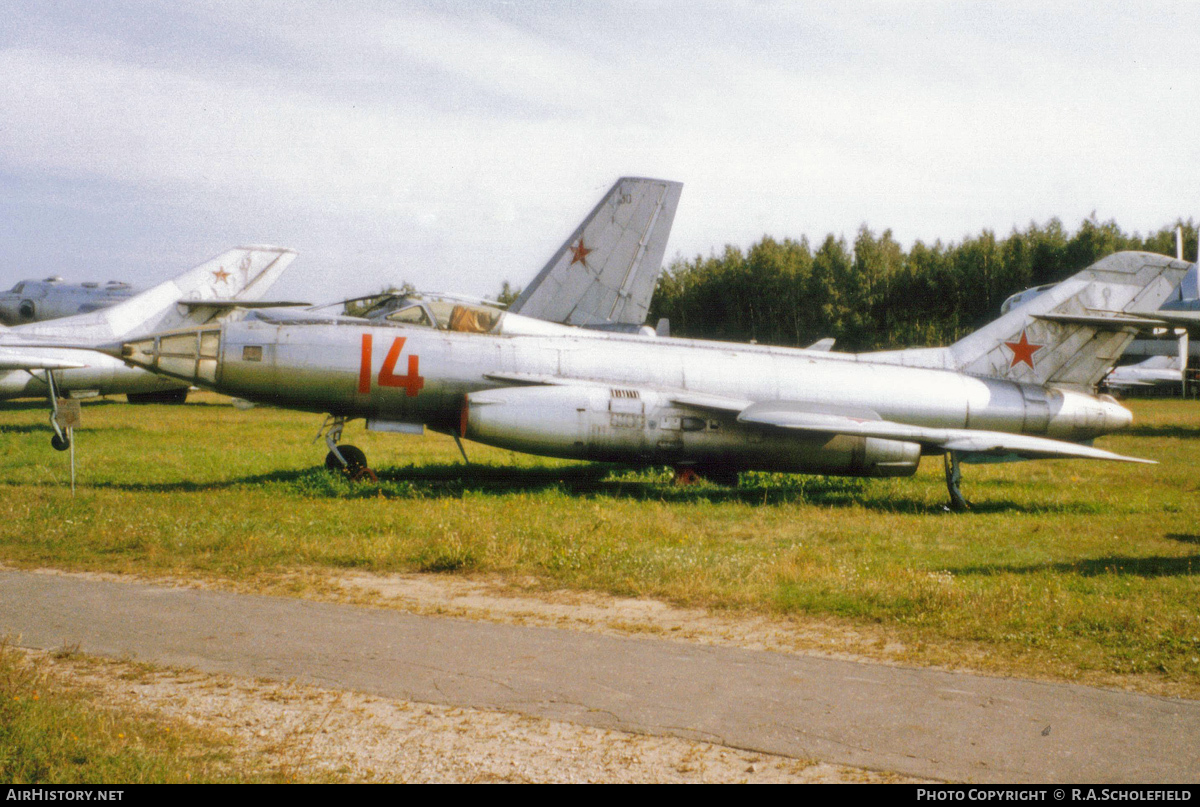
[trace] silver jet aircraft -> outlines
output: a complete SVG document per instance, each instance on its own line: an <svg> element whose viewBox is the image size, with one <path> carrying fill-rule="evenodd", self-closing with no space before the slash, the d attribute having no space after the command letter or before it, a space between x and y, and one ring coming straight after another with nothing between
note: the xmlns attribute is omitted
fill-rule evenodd
<svg viewBox="0 0 1200 807"><path fill-rule="evenodd" d="M922 455L944 455L951 502L961 509L959 461L1072 457L1143 462L1084 444L1131 423L1130 411L1093 391L1136 331L1176 287L1189 265L1160 255L1127 252L1112 255L949 347L861 354L597 333L464 303L415 301L383 322L282 311L244 312L214 326L162 333L105 347L130 364L253 401L332 415L327 465L354 473L366 467L361 450L338 443L346 420L364 417L370 429L420 433L424 428L519 451L558 457L673 467L726 478L747 469L872 477L905 476L914 473Z"/></svg>
<svg viewBox="0 0 1200 807"><path fill-rule="evenodd" d="M1181 350L1179 355L1173 356L1160 355L1151 357L1135 364L1116 367L1105 377L1102 387L1115 392L1122 393L1154 391L1155 392L1186 391L1186 377L1187 342L1186 337L1181 340Z"/></svg>
<svg viewBox="0 0 1200 807"><path fill-rule="evenodd" d="M0 324L9 326L33 322L39 322L107 308L131 297L137 293L128 283L110 281L102 285L95 282L87 282L76 284L66 283L59 277L55 276L40 280L23 280L17 283L7 292L0 293Z"/></svg>
<svg viewBox="0 0 1200 807"><path fill-rule="evenodd" d="M187 383L147 372L86 348L161 330L206 323L238 306L253 306L296 256L292 250L275 247L242 247L228 251L176 277L107 309L45 322L0 329L0 399L47 396L53 410L59 396L83 397L107 394L147 395L187 393ZM70 446L56 424L52 445L61 451ZM69 344L72 348L54 347Z"/></svg>

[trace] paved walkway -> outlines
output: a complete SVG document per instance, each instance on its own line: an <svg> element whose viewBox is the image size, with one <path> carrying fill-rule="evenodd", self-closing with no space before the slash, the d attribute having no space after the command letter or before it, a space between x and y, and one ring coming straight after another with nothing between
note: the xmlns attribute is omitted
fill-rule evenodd
<svg viewBox="0 0 1200 807"><path fill-rule="evenodd" d="M84 577L0 571L0 634L19 635L21 646L50 649L77 642L83 652L240 675L287 679L425 702L505 710L607 728L684 737L777 754L935 778L985 782L1194 782L1200 779L1200 703L1082 687L699 645L645 638L617 638L590 633L411 615L393 611L277 598L93 580Z"/></svg>

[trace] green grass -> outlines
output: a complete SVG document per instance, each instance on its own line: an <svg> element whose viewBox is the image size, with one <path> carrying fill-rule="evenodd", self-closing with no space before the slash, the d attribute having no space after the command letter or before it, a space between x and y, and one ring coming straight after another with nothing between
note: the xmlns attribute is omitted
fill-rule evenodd
<svg viewBox="0 0 1200 807"><path fill-rule="evenodd" d="M28 657L0 641L0 782L11 784L154 783L287 781L287 773L262 770L235 757L232 741L226 736L146 714L133 715L104 704L96 694L67 682L55 674L45 660Z"/></svg>
<svg viewBox="0 0 1200 807"><path fill-rule="evenodd" d="M306 582L314 569L486 574L561 587L645 596L736 613L764 613L843 626L906 648L901 659L1200 696L1200 403L1176 401L1132 402L1137 424L1129 433L1100 440L1102 448L1160 461L1154 466L1078 461L966 466L964 488L975 509L965 514L947 513L940 461L927 459L915 478L870 481L748 473L737 488L672 486L668 473L543 459L467 444L474 465L465 466L450 438L365 434L359 422L347 429L346 440L365 449L380 483L352 484L320 470L326 448L313 442L319 417L262 408L240 413L214 395L183 407L134 407L104 402L85 404L77 445L79 492L69 495L67 456L50 451L43 409L23 405L8 409L0 432L0 561L18 566L198 577L272 591L317 595Z"/></svg>

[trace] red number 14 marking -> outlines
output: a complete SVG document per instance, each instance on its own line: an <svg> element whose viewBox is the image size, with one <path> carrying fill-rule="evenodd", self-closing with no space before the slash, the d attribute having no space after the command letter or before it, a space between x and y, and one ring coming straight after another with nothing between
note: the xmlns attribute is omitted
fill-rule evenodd
<svg viewBox="0 0 1200 807"><path fill-rule="evenodd" d="M406 340L404 337L396 337L387 354L378 375L377 384L382 387L397 387L404 388L408 397L415 397L424 385L424 378L418 374L419 368L419 357L415 355L408 355L407 374L403 376L395 376L396 365ZM365 394L370 392L372 356L372 334L363 334L358 392Z"/></svg>

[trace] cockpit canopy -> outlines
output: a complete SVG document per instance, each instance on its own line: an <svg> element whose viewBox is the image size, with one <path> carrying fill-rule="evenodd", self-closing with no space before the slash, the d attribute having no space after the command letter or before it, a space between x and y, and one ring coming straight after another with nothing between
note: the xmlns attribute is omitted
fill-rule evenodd
<svg viewBox="0 0 1200 807"><path fill-rule="evenodd" d="M498 333L505 311L488 306L441 299L421 299L408 297L388 301L387 305L365 312L364 317L371 319L381 319L391 323L422 326L464 333Z"/></svg>

